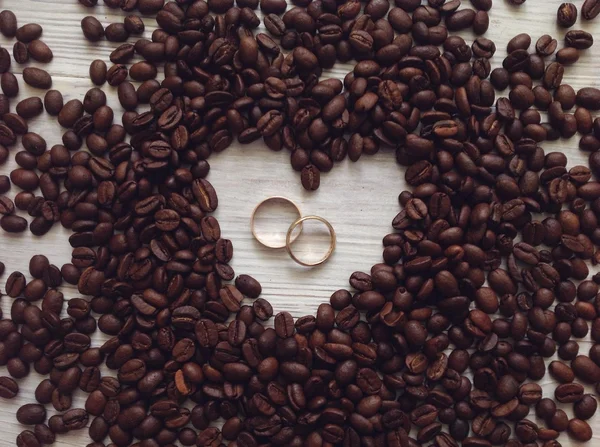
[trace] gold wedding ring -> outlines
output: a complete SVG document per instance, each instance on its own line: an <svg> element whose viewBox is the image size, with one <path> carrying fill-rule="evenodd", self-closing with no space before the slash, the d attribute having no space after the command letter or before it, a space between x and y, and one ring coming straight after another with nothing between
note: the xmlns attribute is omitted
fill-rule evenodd
<svg viewBox="0 0 600 447"><path fill-rule="evenodd" d="M265 199L258 204L254 209L251 215L251 232L253 236L259 243L268 248L275 249L285 248L292 259L297 263L301 265L310 267L320 265L327 261L331 256L336 246L336 234L332 225L325 219L319 216L311 215L302 217L302 213L296 203L286 197L280 196L273 196ZM281 245L275 245L268 242L259 236L256 230L256 215L259 209L264 205L274 201L284 202L292 205L295 210L298 217L289 227L286 234L285 244ZM315 262L306 262L299 259L294 253L291 246L300 235L302 231L303 222L308 220L316 220L325 224L328 229L330 236L330 244L327 253L319 260ZM299 230L295 235L294 232L297 228Z"/></svg>
<svg viewBox="0 0 600 447"><path fill-rule="evenodd" d="M272 196L265 199L258 204L254 209L251 216L251 231L254 238L265 247L273 249L279 249L287 247L285 242L283 245L274 245L269 243L264 239L259 236L256 230L255 225L256 224L255 219L256 214L260 208L264 205L268 203L277 201L286 203L291 204L294 208L299 219L302 215L300 210L296 203L289 199L285 197L281 196ZM302 228L300 228L300 231L293 237L292 242L298 238L301 232Z"/></svg>
<svg viewBox="0 0 600 447"><path fill-rule="evenodd" d="M320 265L327 261L335 249L336 243L336 234L332 225L325 219L319 216L310 215L302 217L295 221L289 228L286 235L286 249L291 258L297 263L301 265L310 267ZM295 228L308 220L316 220L321 222L327 226L330 236L330 244L327 253L320 260L311 263L305 262L296 257L292 250L291 245L293 243L292 234Z"/></svg>

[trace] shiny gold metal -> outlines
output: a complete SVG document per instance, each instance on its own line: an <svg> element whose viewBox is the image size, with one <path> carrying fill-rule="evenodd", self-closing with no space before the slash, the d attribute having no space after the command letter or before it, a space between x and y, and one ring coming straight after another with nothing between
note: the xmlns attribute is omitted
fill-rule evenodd
<svg viewBox="0 0 600 447"><path fill-rule="evenodd" d="M301 265L310 267L320 265L327 261L330 257L335 249L336 243L336 234L332 225L325 219L319 216L311 215L302 217L295 221L288 229L286 237L286 249L291 258L297 263ZM322 222L327 226L330 234L330 245L328 250L324 257L317 261L312 263L305 262L296 257L292 250L291 245L294 241L292 238L292 234L295 228L308 220L316 220Z"/></svg>
<svg viewBox="0 0 600 447"><path fill-rule="evenodd" d="M276 249L280 249L286 247L287 242L282 245L274 245L270 244L259 236L256 231L255 224L255 218L256 214L261 207L267 203L276 201L285 202L292 205L295 209L299 218L301 218L302 215L300 210L296 203L289 199L285 197L281 196L272 196L265 199L258 204L254 209L251 215L251 231L254 238L260 243L264 246L269 248ZM302 228L300 230L291 240L291 242L297 239L301 232ZM289 230L288 235L289 237Z"/></svg>

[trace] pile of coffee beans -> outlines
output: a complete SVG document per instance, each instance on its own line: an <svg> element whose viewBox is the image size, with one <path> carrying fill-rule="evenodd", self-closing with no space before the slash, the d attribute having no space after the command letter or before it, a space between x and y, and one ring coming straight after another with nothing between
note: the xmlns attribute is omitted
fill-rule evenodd
<svg viewBox="0 0 600 447"><path fill-rule="evenodd" d="M0 180L1 195L13 184L22 190L13 199L0 196L0 227L7 232L29 231L41 237L57 222L71 230L72 262L58 267L42 254L31 258L28 276L13 271L6 281L6 294L13 300L10 317L0 320L0 361L11 377L0 377L0 398L14 398L31 368L47 377L35 388L35 401L19 408L16 421L31 427L17 437L17 446L36 447L54 442L57 435L87 427L93 446L124 446L327 446L558 447L562 431L581 443L590 440L597 400L582 384L600 385L600 275L590 276L588 264L600 263L600 181L600 117L600 89L575 89L563 82L564 68L594 44L591 33L570 29L562 45L546 34L534 46L528 33L513 37L501 67L490 67L497 45L481 35L488 29L491 0L472 0L475 9L462 8L459 0L394 0L347 1L297 0L291 8L281 0L105 1L106 5L126 11L125 21L105 26L91 15L80 21L86 39L118 42L109 61L91 61L90 77L95 86L82 98L64 103L62 93L49 89L43 98L27 98L10 110L18 85L7 50L0 50L1 89L0 162L19 141L23 149L14 155L19 168ZM391 223L395 231L383 238L383 262L350 276L351 290L339 290L313 314L295 319L262 299L260 282L229 267L234 248L213 216L219 197L207 178L210 154L226 149L236 139L241 145L261 140L272 150L287 150L306 190L318 189L321 175L347 156L353 161L384 148L393 149L411 190L399 193L400 211ZM14 13L0 12L0 33L17 37L14 56L45 61L53 57L37 25L18 26ZM63 144L48 148L44 137L29 131L27 121L45 110L65 129ZM570 166L564 153L543 151L542 142L578 135L580 150L589 153L589 166ZM48 89L52 82L48 72L28 66L22 76L31 86ZM101 85L115 86L125 113L118 125ZM134 11L155 16L159 27L149 39L122 43L144 31L144 22ZM338 61L356 63L343 80L321 78ZM546 375L546 359L557 354L547 373L558 383L553 394L545 397L538 382ZM564 27L571 26L578 12L566 3L556 16ZM599 14L600 2L586 0L580 10L587 21ZM81 297L64 300L61 283L77 284ZM72 396L78 389L89 394L84 408L72 408ZM471 43L449 33L470 28L478 37ZM92 346L90 335L98 329L110 338L101 346ZM594 343L588 353L581 352L577 340L589 335ZM267 33L256 32L259 6ZM47 418L46 407L51 405L59 414ZM496 91L508 88L508 97L496 97ZM135 53L144 60L130 64ZM92 8L96 0L79 1ZM565 411L556 402L573 406Z"/></svg>

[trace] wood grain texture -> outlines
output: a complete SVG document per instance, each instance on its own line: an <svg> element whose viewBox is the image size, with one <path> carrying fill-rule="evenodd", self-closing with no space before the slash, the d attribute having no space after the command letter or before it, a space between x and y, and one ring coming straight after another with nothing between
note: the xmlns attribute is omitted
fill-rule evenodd
<svg viewBox="0 0 600 447"><path fill-rule="evenodd" d="M217 214L225 236L233 241L235 253L232 265L237 273L247 273L257 278L263 285L263 297L271 301L276 311L288 310L296 317L315 312L319 303L327 301L333 291L348 286L348 276L355 270L368 271L371 265L381 261L381 238L391 230L390 222L399 210L397 196L405 187L403 169L396 164L393 152L384 150L372 157L364 157L358 163L342 162L330 173L322 176L320 190L309 194L301 188L298 174L289 167L289 152L274 153L258 143L243 147L235 144L226 151L211 158L210 180L218 192L220 204ZM95 15L104 25L124 19L124 13L99 6L88 10L72 0L0 0L0 9L9 9L16 13L20 25L29 22L38 22L45 28L42 38L54 51L54 60L49 64L32 64L50 71L54 80L53 87L61 91L67 100L82 97L92 85L88 78L89 63L96 58L108 61L108 54L118 45L104 41L92 44L84 40L79 23L85 15ZM293 263L283 250L267 250L252 239L249 229L249 215L257 202L271 195L284 195L298 202L304 214L316 214L327 218L337 230L337 249L328 263L308 270ZM490 15L491 23L487 36L496 42L498 50L492 61L492 67L501 65L507 41L518 32L530 33L534 41L543 34L551 34L561 41L565 31L556 27L555 19L560 0L530 0L520 7L513 7L503 0L496 0ZM56 225L50 234L38 239L27 233L20 235L0 234L0 260L6 264L7 271L0 279L2 291L9 273L18 270L28 274L28 261L33 254L44 253L58 266L70 261L69 232ZM0 446L14 445L17 434L26 428L16 422L14 415L19 405L34 401L33 392L42 377L34 373L19 382L21 390L16 399L0 402ZM565 81L577 89L584 86L600 86L600 44L585 52L576 66L565 69ZM49 146L61 142L61 129L55 119L44 114L31 122L30 129L46 137ZM587 163L587 156L578 150L576 139L543 144L546 151L556 150L568 154L570 166ZM88 443L87 429L59 437L55 445L82 446ZM353 67L348 64L341 64L325 75L341 78ZM42 96L44 92L29 88L21 82L19 100L29 96ZM595 23L577 23L574 28L585 29L599 36L600 19ZM105 86L111 106L120 111L114 87ZM547 377L541 381L545 396L552 396L555 384ZM0 302L5 318L10 315L11 298L3 297ZM600 415L591 421L596 433L591 445L600 439ZM156 24L152 18L145 18L146 28L145 37L149 37ZM62 288L66 298L78 297L76 288L68 286ZM82 407L86 394L77 391L73 407ZM0 174L7 174L16 166L12 160L0 168ZM579 445L563 434L560 439L563 446ZM0 44L12 50L13 41L0 36ZM97 332L92 340L95 347L106 338ZM590 344L588 340L581 342L581 352L587 353ZM21 74L23 66L13 64L13 71ZM470 43L473 39L471 33L462 33ZM8 195L12 197L19 191L15 186ZM0 375L6 374L6 368L0 368ZM49 405L49 416L55 413Z"/></svg>

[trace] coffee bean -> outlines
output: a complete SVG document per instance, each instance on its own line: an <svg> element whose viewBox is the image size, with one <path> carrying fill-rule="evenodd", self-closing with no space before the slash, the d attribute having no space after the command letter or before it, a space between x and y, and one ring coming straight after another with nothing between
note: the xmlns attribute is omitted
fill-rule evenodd
<svg viewBox="0 0 600 447"><path fill-rule="evenodd" d="M600 90L593 88L589 87L580 89L577 93L576 101L579 106L585 107L590 110L596 110L600 109Z"/></svg>
<svg viewBox="0 0 600 447"><path fill-rule="evenodd" d="M235 279L235 284L239 291L250 298L258 298L261 293L262 288L259 282L252 277L248 275L240 275Z"/></svg>
<svg viewBox="0 0 600 447"><path fill-rule="evenodd" d="M116 64L111 66L106 73L106 80L110 86L117 86L123 82L124 82L128 75L128 69L124 65L120 64Z"/></svg>
<svg viewBox="0 0 600 447"><path fill-rule="evenodd" d="M0 81L0 85L5 95L9 98L16 97L19 92L19 85L17 79L12 73L8 72L1 75Z"/></svg>
<svg viewBox="0 0 600 447"><path fill-rule="evenodd" d="M555 391L555 397L558 401L562 403L577 402L583 396L584 390L582 385L575 383L566 383L558 386Z"/></svg>
<svg viewBox="0 0 600 447"><path fill-rule="evenodd" d="M34 40L39 39L43 31L41 26L37 24L33 23L28 23L18 28L15 33L15 36L18 41L26 43L32 42Z"/></svg>
<svg viewBox="0 0 600 447"><path fill-rule="evenodd" d="M595 414L597 407L597 402L594 396L587 394L582 397L582 399L574 404L574 413L576 417L583 420L587 420L591 418Z"/></svg>
<svg viewBox="0 0 600 447"><path fill-rule="evenodd" d="M28 225L27 220L19 216L13 215L5 215L0 220L0 226L3 230L7 232L14 233L22 232L26 230Z"/></svg>
<svg viewBox="0 0 600 447"><path fill-rule="evenodd" d="M9 377L4 376L0 378L0 397L7 399L12 399L17 395L19 391L19 387L17 383L13 379ZM2 17L0 14L0 20Z"/></svg>
<svg viewBox="0 0 600 447"><path fill-rule="evenodd" d="M589 357L585 356L577 356L573 361L571 365L576 376L581 379L587 382L597 382L596 378L600 377L600 369Z"/></svg>
<svg viewBox="0 0 600 447"><path fill-rule="evenodd" d="M95 85L103 85L106 80L107 71L107 67L105 62L101 60L95 60L90 64L89 75L90 73L90 78Z"/></svg>
<svg viewBox="0 0 600 447"><path fill-rule="evenodd" d="M579 49L586 49L590 48L593 44L594 40L592 35L585 31L581 30L571 30L566 33L565 38L565 42L568 46L573 47Z"/></svg>
<svg viewBox="0 0 600 447"><path fill-rule="evenodd" d="M43 41L37 39L30 42L27 47L28 52L31 58L39 62L46 63L50 62L53 58L53 54L51 50Z"/></svg>
<svg viewBox="0 0 600 447"><path fill-rule="evenodd" d="M26 404L17 409L16 417L19 423L26 425L30 425L39 424L44 422L46 418L46 411L43 405L37 404Z"/></svg>
<svg viewBox="0 0 600 447"><path fill-rule="evenodd" d="M48 90L44 97L44 107L47 113L53 116L57 116L62 109L63 105L63 96L59 91L55 90Z"/></svg>
<svg viewBox="0 0 600 447"><path fill-rule="evenodd" d="M17 114L23 118L28 120L42 113L44 109L41 99L37 97L29 97L31 98L24 99L17 104L16 109Z"/></svg>
<svg viewBox="0 0 600 447"><path fill-rule="evenodd" d="M0 73L4 74L9 71L11 64L11 59L7 49L3 48L1 49L0 50Z"/></svg>
<svg viewBox="0 0 600 447"><path fill-rule="evenodd" d="M10 38L14 37L16 35L17 27L17 19L15 15L12 11L8 10L3 10L0 14L0 31L5 37Z"/></svg>
<svg viewBox="0 0 600 447"><path fill-rule="evenodd" d="M129 74L131 78L137 81L144 81L155 78L157 73L157 70L155 66L147 62L137 62L130 67Z"/></svg>
<svg viewBox="0 0 600 447"><path fill-rule="evenodd" d="M49 89L52 84L52 79L50 75L44 70L38 68L32 67L26 67L23 71L23 78L26 83L31 86L36 88L45 89Z"/></svg>
<svg viewBox="0 0 600 447"><path fill-rule="evenodd" d="M556 61L564 65L570 65L576 62L579 58L579 51L575 48L571 47L567 47L560 50L556 53Z"/></svg>
<svg viewBox="0 0 600 447"><path fill-rule="evenodd" d="M320 173L318 169L313 165L308 164L304 167L301 172L301 177L302 185L306 190L313 191L319 188L320 184Z"/></svg>
<svg viewBox="0 0 600 447"><path fill-rule="evenodd" d="M41 445L36 436L35 433L29 430L25 430L18 435L16 441L16 445L20 447L40 447Z"/></svg>
<svg viewBox="0 0 600 447"><path fill-rule="evenodd" d="M107 40L111 42L122 42L126 41L129 36L129 33L125 27L124 23L110 23L103 32ZM99 29L96 31L94 31L99 38L101 38L101 34ZM93 27L97 29L97 24ZM88 36L86 35L90 41ZM85 29L84 32L85 35Z"/></svg>
<svg viewBox="0 0 600 447"><path fill-rule="evenodd" d="M34 428L34 433L36 438L40 443L45 444L51 444L55 442L55 435L46 424L36 424Z"/></svg>
<svg viewBox="0 0 600 447"><path fill-rule="evenodd" d="M588 441L592 438L593 434L592 429L587 422L580 419L570 419L568 426L568 431L571 436L578 441L583 442Z"/></svg>
<svg viewBox="0 0 600 447"><path fill-rule="evenodd" d="M568 28L574 25L577 19L577 7L572 3L562 3L559 7L557 13L557 21L558 25L564 28Z"/></svg>
<svg viewBox="0 0 600 447"><path fill-rule="evenodd" d="M67 128L71 127L82 117L84 112L83 105L81 101L77 99L73 99L64 104L58 115L58 121L60 125Z"/></svg>
<svg viewBox="0 0 600 447"><path fill-rule="evenodd" d="M582 15L584 19L588 20L592 20L596 18L600 12L600 3L596 0L584 0L582 7Z"/></svg>
<svg viewBox="0 0 600 447"><path fill-rule="evenodd" d="M213 212L218 206L218 198L214 189L210 183L206 180L202 179L196 179L193 183L192 187L192 191L194 195L198 201L201 209L207 212Z"/></svg>
<svg viewBox="0 0 600 447"><path fill-rule="evenodd" d="M557 47L557 40L546 34L540 37L536 43L536 51L539 55L544 57L549 56L553 54Z"/></svg>
<svg viewBox="0 0 600 447"><path fill-rule="evenodd" d="M29 53L27 44L17 41L13 46L13 57L17 63L22 64L26 64L29 60Z"/></svg>
<svg viewBox="0 0 600 447"><path fill-rule="evenodd" d="M145 27L143 20L138 15L132 14L125 17L124 21L124 25L127 31L131 34L138 35L143 34Z"/></svg>
<svg viewBox="0 0 600 447"><path fill-rule="evenodd" d="M78 430L82 428L86 425L89 418L88 414L82 409L70 409L64 413L62 417L64 425L67 431L74 430Z"/></svg>

